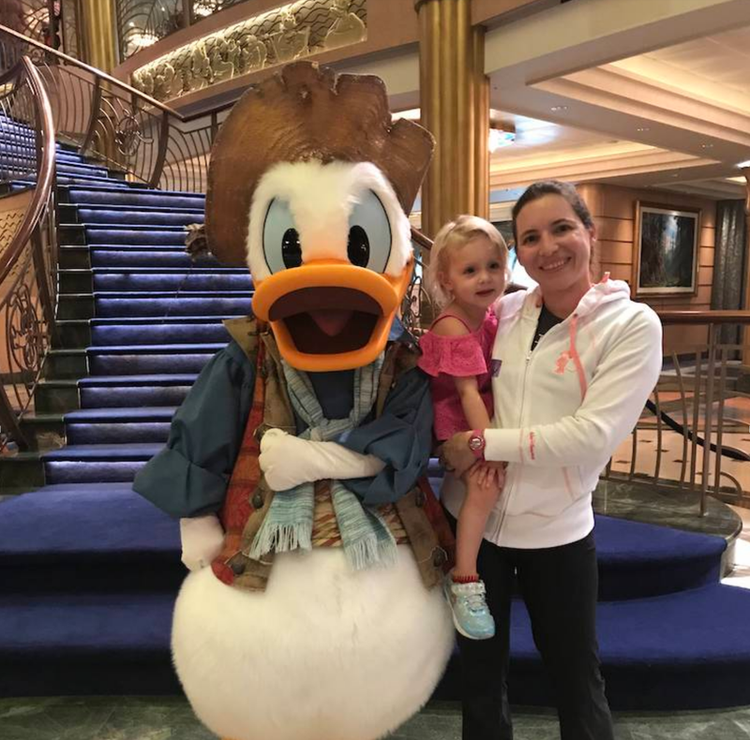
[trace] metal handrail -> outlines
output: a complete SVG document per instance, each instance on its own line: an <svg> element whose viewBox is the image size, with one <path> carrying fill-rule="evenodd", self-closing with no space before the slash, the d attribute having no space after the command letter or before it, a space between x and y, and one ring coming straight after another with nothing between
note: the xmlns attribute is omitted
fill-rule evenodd
<svg viewBox="0 0 750 740"><path fill-rule="evenodd" d="M46 143L42 150L42 160L39 167L37 183L32 201L21 225L9 248L0 258L0 284L5 279L28 242L37 226L48 203L55 175L55 131L51 107L40 76L34 65L28 58L24 57L11 70L0 76L0 87L25 72L34 96L39 102L39 117L41 140ZM53 145L46 145L51 141Z"/></svg>
<svg viewBox="0 0 750 740"><path fill-rule="evenodd" d="M35 182L28 204L22 203L13 213L16 217L22 212L20 222L0 259L0 314L7 333L1 367L4 374L0 381L0 452L9 440L26 450L30 445L21 428L20 419L31 404L34 391L42 373L54 331L54 314L56 287L56 236L54 228L54 206L56 163L56 142L52 108L39 72L28 57L23 57L9 70L0 76L0 86L11 89L3 95L3 108L6 99L10 99L11 119L21 125L29 125L35 133L36 166L33 175ZM31 93L33 110L25 111L23 106L24 84ZM9 183L13 182L12 151L9 167ZM27 148L25 143L19 147L18 161L25 159L19 152ZM6 387L15 395L16 403L12 403ZM5 200L12 205L14 197L12 193Z"/></svg>
<svg viewBox="0 0 750 740"><path fill-rule="evenodd" d="M21 43L37 48L45 54L53 57L69 66L76 67L120 89L152 106L177 118L182 121L186 120L180 113L124 82L104 72L58 50L52 48L32 38L26 36L0 23L0 33L10 37Z"/></svg>
<svg viewBox="0 0 750 740"><path fill-rule="evenodd" d="M53 113L59 138L77 148L80 155L104 162L109 167L123 172L131 181L165 189L204 192L206 188L208 161L221 116L234 104L230 101L209 111L186 116L129 85L62 52L52 49L5 26L0 25L0 39L6 60L21 55L23 49L33 57L53 102Z"/></svg>

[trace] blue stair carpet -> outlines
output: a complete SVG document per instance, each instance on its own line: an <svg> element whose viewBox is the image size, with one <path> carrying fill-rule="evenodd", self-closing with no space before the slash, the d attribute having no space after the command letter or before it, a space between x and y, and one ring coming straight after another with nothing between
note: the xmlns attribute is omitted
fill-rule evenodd
<svg viewBox="0 0 750 740"><path fill-rule="evenodd" d="M87 694L153 694L179 691L170 660L169 639L172 605L184 572L179 561L178 525L131 491L134 474L164 445L172 415L207 360L228 338L221 319L250 313L253 281L245 271L221 269L211 257L194 265L184 251L185 225L202 222L205 197L199 194L156 191L120 180L59 145L59 184L67 202L74 204L81 238L61 243L61 327L88 324L92 344L85 350L90 374L76 383L81 408L65 413L66 447L42 454L47 486L0 505L0 696ZM614 708L674 709L750 705L750 592L718 584L724 539L598 516L596 528L600 574L599 635L608 696ZM511 699L524 704L551 704L551 697L522 603L513 605ZM6 160L29 132L0 115L0 169L15 166ZM454 699L459 694L460 674L454 660L436 694ZM66 259L85 251L93 270L66 267ZM67 306L80 306L87 300L95 313L91 319L65 313ZM33 177L22 166L14 190L33 184ZM90 274L91 293L77 293Z"/></svg>

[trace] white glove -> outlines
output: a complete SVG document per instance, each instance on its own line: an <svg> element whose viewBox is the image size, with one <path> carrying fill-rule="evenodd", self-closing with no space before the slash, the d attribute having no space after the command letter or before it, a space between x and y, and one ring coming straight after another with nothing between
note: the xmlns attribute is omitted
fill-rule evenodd
<svg viewBox="0 0 750 740"><path fill-rule="evenodd" d="M208 566L220 552L224 542L224 531L215 513L193 518L184 518L180 520L180 527L182 547L182 563L191 571L196 571Z"/></svg>
<svg viewBox="0 0 750 740"><path fill-rule="evenodd" d="M344 480L351 478L368 477L376 475L385 467L385 463L373 455L364 455L350 450L337 443L305 440L278 429L267 430L261 440L259 461L260 467L270 488L275 491L284 491L302 483L332 478Z"/></svg>

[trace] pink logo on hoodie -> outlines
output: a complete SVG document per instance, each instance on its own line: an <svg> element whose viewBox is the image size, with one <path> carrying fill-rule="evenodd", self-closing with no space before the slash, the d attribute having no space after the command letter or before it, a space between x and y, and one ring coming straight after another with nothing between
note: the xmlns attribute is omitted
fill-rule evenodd
<svg viewBox="0 0 750 740"><path fill-rule="evenodd" d="M568 350L561 352L556 361L555 369L554 373L562 375L565 371L568 363L571 358L571 353Z"/></svg>

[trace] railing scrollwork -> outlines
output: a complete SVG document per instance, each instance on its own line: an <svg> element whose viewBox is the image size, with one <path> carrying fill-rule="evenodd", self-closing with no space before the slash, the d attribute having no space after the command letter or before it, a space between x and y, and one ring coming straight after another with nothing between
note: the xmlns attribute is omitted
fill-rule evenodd
<svg viewBox="0 0 750 740"><path fill-rule="evenodd" d="M0 76L0 139L2 143L0 178L3 194L0 198L0 222L5 226L0 237L0 383L0 451L11 441L23 449L29 446L19 421L30 407L35 387L41 377L54 329L57 264L57 246L54 220L55 206L55 132L51 107L40 74L30 59L22 57L13 68Z"/></svg>
<svg viewBox="0 0 750 740"><path fill-rule="evenodd" d="M52 108L58 139L75 147L81 155L111 169L121 171L133 182L170 190L205 192L208 162L210 151L219 122L231 107L231 103L205 114L185 117L152 97L75 59L0 25L0 45L3 62L6 66L24 56L32 57L46 87Z"/></svg>

